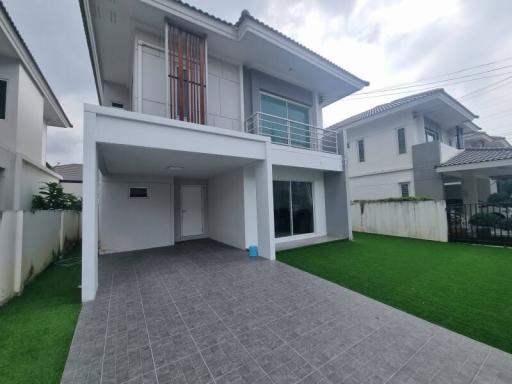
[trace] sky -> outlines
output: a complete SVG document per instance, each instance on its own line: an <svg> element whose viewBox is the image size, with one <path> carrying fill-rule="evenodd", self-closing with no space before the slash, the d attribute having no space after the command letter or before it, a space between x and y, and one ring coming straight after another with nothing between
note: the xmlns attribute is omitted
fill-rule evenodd
<svg viewBox="0 0 512 384"><path fill-rule="evenodd" d="M360 96L351 96L324 108L324 125L327 126L379 104L431 88L442 87L480 117L475 122L490 134L504 136L512 140L512 0L246 0L189 0L191 4L228 21L235 22L243 9L248 9L251 14L359 77L370 82L370 86L363 89ZM7 9L74 126L72 129L48 127L47 159L51 165L82 161L82 137L83 103L98 103L79 7L78 0L4 0ZM386 91L381 89L395 87Z"/></svg>

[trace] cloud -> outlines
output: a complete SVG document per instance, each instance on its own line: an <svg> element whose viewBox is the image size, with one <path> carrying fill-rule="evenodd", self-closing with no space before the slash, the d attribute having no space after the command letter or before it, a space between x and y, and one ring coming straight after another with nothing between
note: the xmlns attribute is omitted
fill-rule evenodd
<svg viewBox="0 0 512 384"><path fill-rule="evenodd" d="M512 56L512 35L510 31L510 16L512 12L512 1L450 0L257 0L188 0L194 5L228 21L235 22L243 9L247 9L255 16L372 84L365 91L400 83L413 81ZM49 128L48 147L48 158L52 163L60 162L81 161L81 151L83 102L97 103L94 85L78 2L67 0L3 0L48 80L75 126L72 130ZM490 92L468 99L464 103L481 117L477 123L492 134L504 134L512 138L512 113L508 114L512 81ZM353 101L341 100L324 109L324 123L328 125L367 109L406 94ZM501 79L493 78L445 87L456 98ZM512 60L503 64L512 65Z"/></svg>

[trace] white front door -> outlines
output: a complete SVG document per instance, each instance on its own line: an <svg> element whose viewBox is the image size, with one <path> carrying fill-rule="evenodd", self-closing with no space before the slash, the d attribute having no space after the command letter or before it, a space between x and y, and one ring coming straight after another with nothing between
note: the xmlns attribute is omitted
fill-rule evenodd
<svg viewBox="0 0 512 384"><path fill-rule="evenodd" d="M203 185L183 185L181 188L181 237L192 236L196 236L204 234L203 213Z"/></svg>

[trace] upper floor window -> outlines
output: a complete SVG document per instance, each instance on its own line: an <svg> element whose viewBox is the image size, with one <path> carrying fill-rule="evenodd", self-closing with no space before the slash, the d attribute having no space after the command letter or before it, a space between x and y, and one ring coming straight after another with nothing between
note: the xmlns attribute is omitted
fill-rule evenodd
<svg viewBox="0 0 512 384"><path fill-rule="evenodd" d="M463 132L463 128L458 126L456 128L456 141L457 149L463 149L464 147Z"/></svg>
<svg viewBox="0 0 512 384"><path fill-rule="evenodd" d="M263 135L270 136L273 143L286 144L297 147L306 148L310 148L311 142L311 135L309 121L309 107L286 99L265 93L261 93L260 106L262 114L259 123Z"/></svg>
<svg viewBox="0 0 512 384"><path fill-rule="evenodd" d="M0 119L5 119L6 115L6 99L7 81L3 80L0 80Z"/></svg>
<svg viewBox="0 0 512 384"><path fill-rule="evenodd" d="M399 128L397 131L398 151L399 154L403 154L406 153L406 146L405 129L403 128Z"/></svg>
<svg viewBox="0 0 512 384"><path fill-rule="evenodd" d="M425 128L425 136L426 142L428 142L439 141L439 136L438 132L429 128Z"/></svg>
<svg viewBox="0 0 512 384"><path fill-rule="evenodd" d="M358 156L359 162L365 162L365 153L364 140L360 139L362 140L358 140L357 145L358 152Z"/></svg>
<svg viewBox="0 0 512 384"><path fill-rule="evenodd" d="M407 182L403 183L399 183L401 195L401 197L409 197L410 195L409 187L409 183Z"/></svg>
<svg viewBox="0 0 512 384"><path fill-rule="evenodd" d="M168 24L166 28L166 39L168 43L166 47L166 51L168 59L167 71L169 79L169 114L171 118L202 124L206 124L206 55L205 38L188 32L174 26Z"/></svg>

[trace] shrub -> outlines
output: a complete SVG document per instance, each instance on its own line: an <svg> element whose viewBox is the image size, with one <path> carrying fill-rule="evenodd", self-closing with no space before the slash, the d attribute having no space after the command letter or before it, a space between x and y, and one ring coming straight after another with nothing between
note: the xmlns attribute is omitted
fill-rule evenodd
<svg viewBox="0 0 512 384"><path fill-rule="evenodd" d="M501 229L503 230L510 231L512 230L512 218L503 218L499 220L498 221L497 226Z"/></svg>
<svg viewBox="0 0 512 384"><path fill-rule="evenodd" d="M80 211L82 210L82 201L74 195L69 193L65 193L61 185L55 182L47 182L40 189L39 195L33 195L32 202L32 210L59 210L57 209Z"/></svg>
<svg viewBox="0 0 512 384"><path fill-rule="evenodd" d="M511 201L510 197L507 193L501 192L499 193L494 193L490 195L489 196L487 200L488 203L492 204L507 203L511 203Z"/></svg>
<svg viewBox="0 0 512 384"><path fill-rule="evenodd" d="M477 213L473 215L472 215L469 221L470 224L475 226L484 227L492 227L497 225L497 224L501 219L499 216L492 213Z"/></svg>

